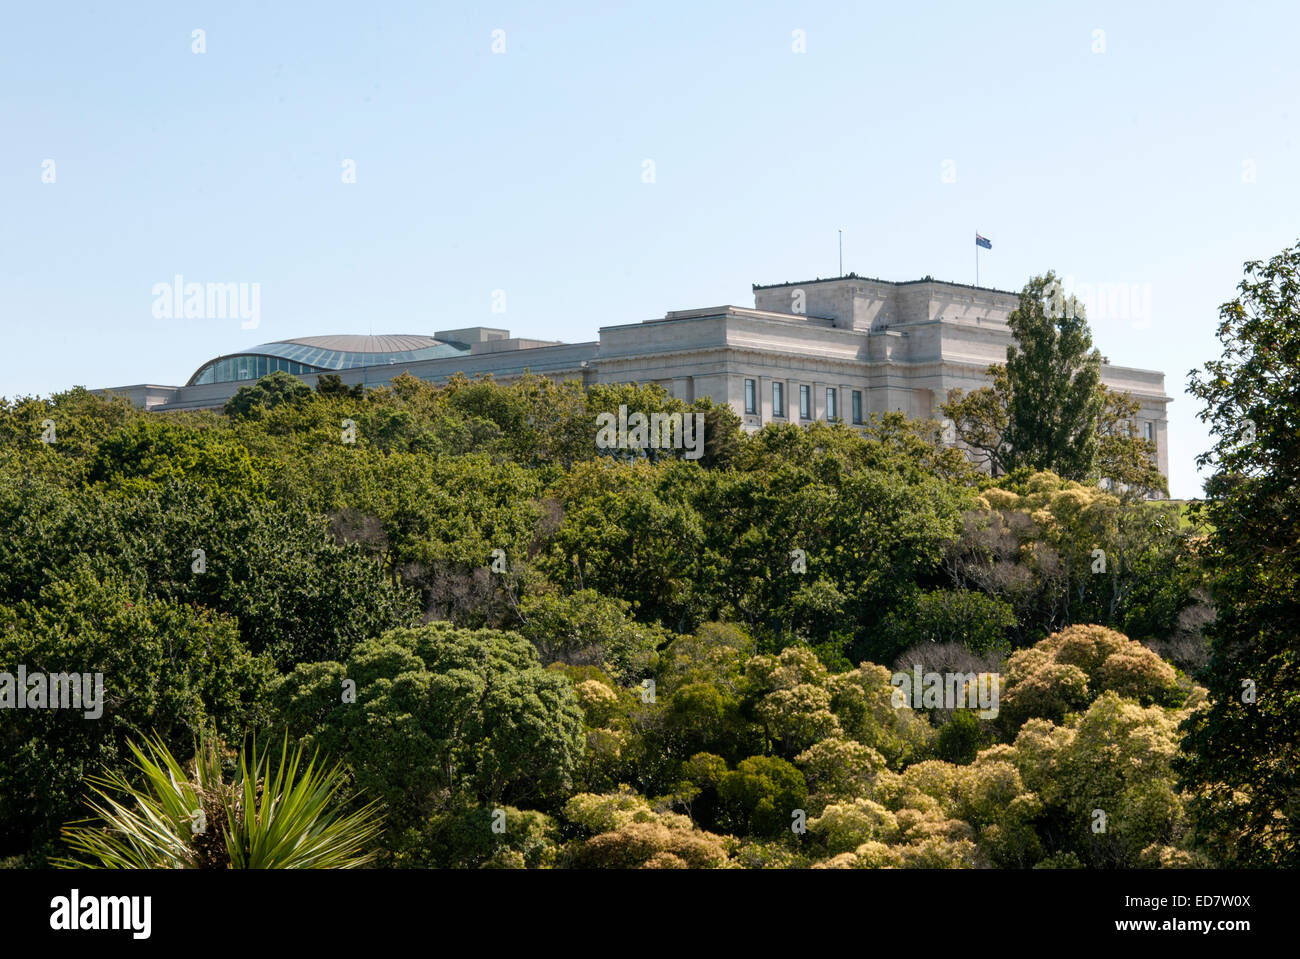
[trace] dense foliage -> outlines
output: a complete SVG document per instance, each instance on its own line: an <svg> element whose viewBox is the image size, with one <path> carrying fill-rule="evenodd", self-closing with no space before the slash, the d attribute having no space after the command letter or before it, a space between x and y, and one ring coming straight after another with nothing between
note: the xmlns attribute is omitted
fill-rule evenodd
<svg viewBox="0 0 1300 959"><path fill-rule="evenodd" d="M1083 307L1073 296L1065 298L1054 272L1027 282L1007 320L1014 337L1005 363L988 367L990 385L970 391L954 390L940 407L953 432L976 461L996 475L1022 470L1049 470L1071 480L1100 480L1139 492L1168 492L1166 481L1154 463L1155 444L1138 436L1136 418L1140 405L1128 396L1111 390L1101 383L1102 356L1093 346Z"/></svg>
<svg viewBox="0 0 1300 959"><path fill-rule="evenodd" d="M1212 530L1205 553L1219 615L1210 632L1214 649L1207 676L1212 706L1189 722L1188 753L1182 769L1187 785L1195 791L1194 809L1205 841L1223 860L1249 867L1300 865L1300 248L1297 244L1266 262L1249 262L1237 298L1221 307L1219 332L1224 355L1193 375L1191 391L1205 403L1201 417L1211 424L1218 442L1200 461L1215 468L1202 511Z"/></svg>
<svg viewBox="0 0 1300 959"><path fill-rule="evenodd" d="M993 479L944 442L940 425L886 413L864 425L771 426L747 436L728 407L680 402L653 385L582 386L527 375L508 385L459 377L439 387L406 376L364 392L324 376L315 390L277 375L241 390L223 412L149 414L81 390L0 404L0 671L103 673L102 716L66 709L0 709L0 861L33 866L107 845L62 825L86 815L84 782L93 777L101 811L125 794L175 806L198 785L222 795L212 757L285 736L341 768L322 822L346 822L373 802L384 826L339 860L405 867L999 867L1172 866L1294 858L1295 772L1234 771L1230 756L1263 764L1293 743L1283 615L1294 615L1294 438L1263 368L1233 399L1257 426L1257 462L1228 462L1206 534L1176 505L1098 487L1103 428L1087 466L1059 460L1070 478L1029 465ZM705 456L688 460L681 449L600 449L595 441L597 414L618 411L705 416ZM991 673L996 707L987 713L939 698L899 701L898 674L959 675L959 692ZM1207 589L1235 605L1216 627L1216 667L1203 674ZM1270 334L1295 376L1295 284ZM1081 375L1073 400L1088 425L1105 419L1095 383ZM1272 529L1251 563L1235 509ZM1254 713L1226 702L1245 676L1261 684ZM1190 729L1197 760L1180 786L1173 767ZM140 771L177 768L175 796ZM1006 429L1026 414L1006 407Z"/></svg>

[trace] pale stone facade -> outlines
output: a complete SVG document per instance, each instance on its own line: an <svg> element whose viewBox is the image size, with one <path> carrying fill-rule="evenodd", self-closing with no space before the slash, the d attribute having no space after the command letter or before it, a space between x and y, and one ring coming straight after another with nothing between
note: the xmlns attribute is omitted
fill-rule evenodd
<svg viewBox="0 0 1300 959"><path fill-rule="evenodd" d="M807 422L836 416L848 424L877 412L897 409L912 417L941 419L939 408L951 389L971 390L987 384L986 367L1004 361L1012 336L1005 320L1018 303L1016 294L929 279L898 283L849 275L844 277L754 287L754 307L721 306L669 312L664 318L601 328L598 342L567 344L510 338L508 331L478 327L435 333L435 338L462 351L456 356L336 370L344 384L379 385L404 372L436 383L458 372L507 380L527 370L557 379L579 379L584 383L655 382L688 403L705 396L730 404L750 431L772 422ZM1103 383L1139 401L1138 431L1155 442L1161 474L1168 475L1167 397L1161 372L1103 364ZM113 390L150 409L218 407L244 383L234 381L181 387L137 386Z"/></svg>

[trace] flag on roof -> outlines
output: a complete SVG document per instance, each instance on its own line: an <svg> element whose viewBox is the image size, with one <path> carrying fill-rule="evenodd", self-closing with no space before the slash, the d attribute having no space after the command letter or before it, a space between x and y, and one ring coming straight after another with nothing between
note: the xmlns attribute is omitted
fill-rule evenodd
<svg viewBox="0 0 1300 959"><path fill-rule="evenodd" d="M976 245L987 249L991 249L991 241L977 233L976 236Z"/></svg>

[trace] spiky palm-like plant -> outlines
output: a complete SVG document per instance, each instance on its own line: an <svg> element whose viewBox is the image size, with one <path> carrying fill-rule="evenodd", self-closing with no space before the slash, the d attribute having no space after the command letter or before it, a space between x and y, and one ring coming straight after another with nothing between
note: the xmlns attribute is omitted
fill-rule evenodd
<svg viewBox="0 0 1300 959"><path fill-rule="evenodd" d="M286 737L277 763L272 767L268 751L241 750L233 783L223 780L221 752L215 742L201 738L188 774L159 738L147 740L144 748L129 744L144 782L136 787L120 772L87 779L95 797L87 802L98 817L65 826L63 832L71 849L87 858L57 860L54 864L66 868L357 868L373 860L374 852L366 849L380 833L382 823L373 803L347 814L332 807L344 780L339 766L319 767L315 756L304 765L301 745L290 754Z"/></svg>

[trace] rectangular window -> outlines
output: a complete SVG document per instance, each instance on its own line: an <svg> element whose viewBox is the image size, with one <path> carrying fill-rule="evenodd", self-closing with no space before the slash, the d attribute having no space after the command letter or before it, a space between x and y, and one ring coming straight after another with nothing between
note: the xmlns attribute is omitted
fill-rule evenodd
<svg viewBox="0 0 1300 959"><path fill-rule="evenodd" d="M744 394L745 410L746 414L753 414L757 412L756 407L756 403L755 380L746 378L744 382Z"/></svg>
<svg viewBox="0 0 1300 959"><path fill-rule="evenodd" d="M784 417L785 415L783 382L773 382L773 415L779 417Z"/></svg>
<svg viewBox="0 0 1300 959"><path fill-rule="evenodd" d="M834 420L838 417L837 404L837 392L835 388L827 388L826 395L826 417L828 421Z"/></svg>
<svg viewBox="0 0 1300 959"><path fill-rule="evenodd" d="M862 424L862 396L861 391L854 390L851 395L852 411L852 422L855 424Z"/></svg>
<svg viewBox="0 0 1300 959"><path fill-rule="evenodd" d="M811 418L811 406L810 387L807 385L800 385L800 417L806 420Z"/></svg>
<svg viewBox="0 0 1300 959"><path fill-rule="evenodd" d="M1150 422L1144 423L1145 437L1148 441L1154 442L1154 424Z"/></svg>

